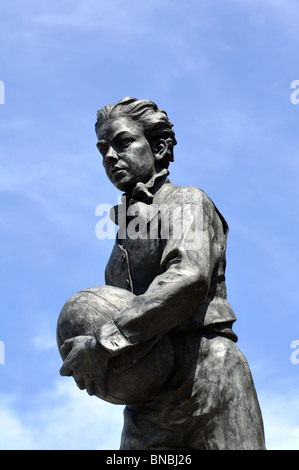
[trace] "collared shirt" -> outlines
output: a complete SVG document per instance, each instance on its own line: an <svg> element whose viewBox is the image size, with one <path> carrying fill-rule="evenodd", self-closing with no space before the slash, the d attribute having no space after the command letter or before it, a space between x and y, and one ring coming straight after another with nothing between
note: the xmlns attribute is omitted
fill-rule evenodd
<svg viewBox="0 0 299 470"><path fill-rule="evenodd" d="M109 323L98 332L98 340L112 355L116 355L134 345L160 337L168 331L174 328L185 330L210 326L215 329L218 325L234 323L236 318L227 300L225 278L226 255L225 256L228 227L226 222L211 200L203 191L193 186L185 187L174 185L167 180L168 171L164 170L146 184L138 183L131 195L124 195L123 202L115 211L114 219L120 226L115 244L105 271L106 284L130 290L136 295L131 305L114 318L114 323Z"/></svg>

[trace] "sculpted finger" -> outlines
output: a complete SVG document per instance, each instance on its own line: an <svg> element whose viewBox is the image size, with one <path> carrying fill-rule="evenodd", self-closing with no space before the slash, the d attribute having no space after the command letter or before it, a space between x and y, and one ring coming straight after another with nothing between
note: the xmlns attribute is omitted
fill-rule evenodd
<svg viewBox="0 0 299 470"><path fill-rule="evenodd" d="M68 354L71 350L73 346L73 342L74 342L73 338L66 340L60 348L60 349L64 354Z"/></svg>
<svg viewBox="0 0 299 470"><path fill-rule="evenodd" d="M95 385L93 381L92 380L86 379L85 382L85 387L88 394L92 396L93 395L95 394Z"/></svg>
<svg viewBox="0 0 299 470"><path fill-rule="evenodd" d="M73 371L75 367L76 363L76 350L72 349L65 359L62 366L60 370L60 374L62 375L69 376L73 375Z"/></svg>
<svg viewBox="0 0 299 470"><path fill-rule="evenodd" d="M65 364L65 362L60 369L60 375L63 376L72 376L72 372L71 369L68 368Z"/></svg>
<svg viewBox="0 0 299 470"><path fill-rule="evenodd" d="M74 375L74 378L78 387L80 390L84 390L86 388L85 385L85 380L81 377L77 377L79 376Z"/></svg>

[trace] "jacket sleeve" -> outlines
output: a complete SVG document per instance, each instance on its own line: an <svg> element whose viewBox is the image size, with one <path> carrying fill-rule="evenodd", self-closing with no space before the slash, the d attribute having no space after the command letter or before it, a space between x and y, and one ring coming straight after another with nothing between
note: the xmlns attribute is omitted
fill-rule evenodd
<svg viewBox="0 0 299 470"><path fill-rule="evenodd" d="M135 297L130 306L118 314L113 323L107 324L97 334L98 340L112 355L116 355L133 346L152 339L163 334L178 325L192 315L195 309L207 296L214 264L213 257L213 220L214 212L212 206L207 197L198 188L190 189L184 188L171 204L171 208L161 212L161 227L167 227L167 233L164 242L164 248L161 263L162 274L157 276L144 294Z"/></svg>

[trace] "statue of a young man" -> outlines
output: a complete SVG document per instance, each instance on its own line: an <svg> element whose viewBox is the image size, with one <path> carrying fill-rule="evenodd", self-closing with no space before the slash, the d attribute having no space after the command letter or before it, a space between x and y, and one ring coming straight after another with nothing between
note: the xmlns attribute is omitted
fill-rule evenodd
<svg viewBox="0 0 299 470"><path fill-rule="evenodd" d="M129 304L98 329L95 335L73 338L65 343L65 361L61 370L61 375L73 375L79 386L93 393L83 376L85 368L90 368L92 363L97 365L118 359L117 370L125 369L145 345L158 344L162 337L168 346L159 353L163 370L163 354L171 359L165 370L165 379L150 396L144 394L134 403L126 403L121 449L265 449L263 424L257 397L247 361L236 346L237 337L232 328L236 318L227 300L225 280L227 223L213 203L203 191L193 186L183 187L172 184L168 178L168 167L173 158L173 148L176 144L175 134L166 113L149 100L139 100L128 97L113 105L109 105L99 110L96 124L97 146L103 158L103 164L109 180L124 193L123 203L115 208L115 220L120 226L114 247L106 268L106 284L129 291L133 294ZM145 359L139 381L147 374ZM139 222L130 231L129 226L134 218Z"/></svg>

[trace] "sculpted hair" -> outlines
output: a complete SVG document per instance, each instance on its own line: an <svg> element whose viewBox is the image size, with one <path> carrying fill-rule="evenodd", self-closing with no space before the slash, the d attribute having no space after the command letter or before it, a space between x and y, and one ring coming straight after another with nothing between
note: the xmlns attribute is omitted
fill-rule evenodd
<svg viewBox="0 0 299 470"><path fill-rule="evenodd" d="M97 121L95 125L96 134L104 122L110 118L115 118L121 116L126 116L143 124L145 136L151 145L162 138L168 143L168 151L164 160L164 166L167 167L171 161L174 161L173 148L177 143L173 129L172 130L173 125L169 120L166 112L158 107L155 103L149 100L140 100L130 97L125 97L114 105L112 104L105 106L97 111Z"/></svg>

